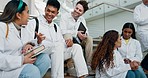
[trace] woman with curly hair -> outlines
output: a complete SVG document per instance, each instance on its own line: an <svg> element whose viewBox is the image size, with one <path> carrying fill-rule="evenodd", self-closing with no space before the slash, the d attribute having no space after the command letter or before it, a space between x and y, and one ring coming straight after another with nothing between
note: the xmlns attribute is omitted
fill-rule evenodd
<svg viewBox="0 0 148 78"><path fill-rule="evenodd" d="M92 61L92 69L95 70L96 70L96 76L94 77L99 78L126 78L127 72L132 69L132 70L136 70L138 67L133 65L133 63L125 64L120 54L117 50L120 46L121 48L121 40L120 36L118 32L114 30L109 30L111 31L107 31L104 35L102 40L99 44L94 54Z"/></svg>

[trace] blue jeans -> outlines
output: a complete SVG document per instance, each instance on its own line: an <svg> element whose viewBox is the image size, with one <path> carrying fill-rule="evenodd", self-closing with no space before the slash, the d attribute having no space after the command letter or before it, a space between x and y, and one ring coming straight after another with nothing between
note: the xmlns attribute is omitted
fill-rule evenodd
<svg viewBox="0 0 148 78"><path fill-rule="evenodd" d="M143 69L140 65L138 69L140 71L141 77L139 78L147 78L147 77L144 71L143 70Z"/></svg>
<svg viewBox="0 0 148 78"><path fill-rule="evenodd" d="M127 74L126 78L147 78L142 68L141 67L140 65L139 68L136 70L129 70Z"/></svg>
<svg viewBox="0 0 148 78"><path fill-rule="evenodd" d="M137 70L129 70L126 76L126 78L140 78L140 74L137 73L141 73Z"/></svg>
<svg viewBox="0 0 148 78"><path fill-rule="evenodd" d="M39 55L38 54L36 62L33 64L27 64L23 69L20 74L19 78L41 78L45 75L47 71L50 66L50 60L48 54L45 54L43 53Z"/></svg>

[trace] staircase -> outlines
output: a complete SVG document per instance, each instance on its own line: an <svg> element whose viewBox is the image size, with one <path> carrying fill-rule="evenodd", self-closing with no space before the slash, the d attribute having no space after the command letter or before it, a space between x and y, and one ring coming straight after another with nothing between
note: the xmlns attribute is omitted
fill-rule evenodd
<svg viewBox="0 0 148 78"><path fill-rule="evenodd" d="M101 38L93 38L93 51L95 51L97 46L101 40ZM52 78L50 77L51 73L50 71L51 71L50 69L43 78ZM72 76L70 76L66 77L68 76L63 77L66 78L76 78ZM95 78L93 76L89 76L86 78Z"/></svg>

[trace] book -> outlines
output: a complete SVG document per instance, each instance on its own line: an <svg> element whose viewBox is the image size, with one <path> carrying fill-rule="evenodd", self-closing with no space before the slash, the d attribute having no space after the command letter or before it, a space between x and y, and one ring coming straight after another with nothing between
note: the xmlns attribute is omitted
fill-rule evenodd
<svg viewBox="0 0 148 78"><path fill-rule="evenodd" d="M81 21L79 25L78 31L83 31L82 34L85 34L86 33L86 29L83 23ZM73 42L75 43L79 43L83 41L78 37L78 41L77 39L73 38Z"/></svg>
<svg viewBox="0 0 148 78"><path fill-rule="evenodd" d="M86 33L86 29L83 23L81 21L78 29L78 31L85 31L81 34L85 34Z"/></svg>
<svg viewBox="0 0 148 78"><path fill-rule="evenodd" d="M41 53L45 50L45 46L43 45L41 46L39 46L27 51L24 55L26 55L32 52L34 52L34 56L33 54L32 58L35 57Z"/></svg>

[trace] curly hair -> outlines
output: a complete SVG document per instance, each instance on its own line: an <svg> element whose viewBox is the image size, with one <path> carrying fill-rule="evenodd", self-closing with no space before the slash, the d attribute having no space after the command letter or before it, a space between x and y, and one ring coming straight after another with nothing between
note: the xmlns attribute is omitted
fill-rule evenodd
<svg viewBox="0 0 148 78"><path fill-rule="evenodd" d="M111 31L107 31L104 35L102 40L98 45L96 51L94 53L92 60L92 64L91 65L93 70L95 70L98 66L98 70L101 71L105 70L104 69L103 65L104 67L105 65L105 69L107 69L111 66L112 68L114 64L113 63L113 52L116 40L117 42L119 35L119 33L118 32L114 30L109 30Z"/></svg>

